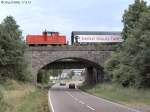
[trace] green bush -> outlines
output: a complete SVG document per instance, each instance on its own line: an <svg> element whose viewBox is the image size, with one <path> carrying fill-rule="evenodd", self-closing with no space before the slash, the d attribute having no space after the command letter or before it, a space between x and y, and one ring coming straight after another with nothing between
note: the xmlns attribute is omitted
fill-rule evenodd
<svg viewBox="0 0 150 112"><path fill-rule="evenodd" d="M4 102L4 100L2 92L0 90L0 112L6 112L6 111L8 108L8 104Z"/></svg>

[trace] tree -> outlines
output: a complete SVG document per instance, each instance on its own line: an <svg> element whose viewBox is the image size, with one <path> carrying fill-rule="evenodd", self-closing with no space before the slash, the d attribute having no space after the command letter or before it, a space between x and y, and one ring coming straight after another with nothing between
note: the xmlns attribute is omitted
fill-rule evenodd
<svg viewBox="0 0 150 112"><path fill-rule="evenodd" d="M113 79L113 81L118 83L124 86L125 87L131 86L140 87L150 87L150 69L149 71L150 65L150 39L150 9L146 4L144 1L135 0L135 2L134 4L130 6L129 10L126 13L125 11L124 19L125 17L124 21L125 27L124 25L123 36L127 37L124 39L126 39L123 43L121 47L118 51L114 53L113 57L107 61L106 66L105 64L106 73L111 75ZM134 17L138 17L134 19ZM135 15L137 16L132 16Z"/></svg>
<svg viewBox="0 0 150 112"><path fill-rule="evenodd" d="M71 79L73 79L71 78L75 75L73 69L68 75L70 80Z"/></svg>
<svg viewBox="0 0 150 112"><path fill-rule="evenodd" d="M41 69L38 74L38 78L37 79L38 83L48 83L49 81L49 77L52 76L56 77L57 76L61 74L62 72L62 70L60 69Z"/></svg>
<svg viewBox="0 0 150 112"><path fill-rule="evenodd" d="M17 24L13 17L11 16L7 16L3 21L1 25L3 26L5 30L4 29L5 33L8 33L9 37L13 39L18 40L19 38L19 41L22 34L22 32L19 28L19 24L18 26Z"/></svg>
<svg viewBox="0 0 150 112"><path fill-rule="evenodd" d="M134 66L136 70L139 70L139 75L137 76L137 80L136 85L144 87L150 87L150 68L149 70L150 66L150 8L149 11L145 12L142 14L140 20L139 18L139 22L133 32L133 37L136 38L134 42L135 44L136 45L132 48L136 49L134 57L132 61L132 65Z"/></svg>
<svg viewBox="0 0 150 112"><path fill-rule="evenodd" d="M133 29L137 27L136 26L140 18L142 13L148 10L148 6L145 4L147 3L142 0L135 0L135 3L129 6L128 10L125 10L125 13L124 13L122 22L124 23L123 33L121 34L123 34L123 38L126 39L127 39L129 34L132 33Z"/></svg>
<svg viewBox="0 0 150 112"><path fill-rule="evenodd" d="M22 35L20 28L19 30L19 25L16 24L16 22L12 16L7 16L0 25L0 76L5 77L21 80L28 80L27 76L28 76L27 70L26 72L27 65L24 59L24 55L25 49L26 48L25 44L21 39L21 33Z"/></svg>

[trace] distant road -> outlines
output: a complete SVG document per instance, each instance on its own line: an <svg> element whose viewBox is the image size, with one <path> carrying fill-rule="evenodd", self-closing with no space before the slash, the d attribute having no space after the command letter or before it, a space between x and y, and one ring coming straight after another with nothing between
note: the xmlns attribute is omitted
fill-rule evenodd
<svg viewBox="0 0 150 112"><path fill-rule="evenodd" d="M54 112L140 112L140 111L133 109L127 107L116 103L111 102L107 100L96 97L85 93L79 90L71 90L66 86L60 86L57 84L56 83L49 91L49 102L53 111Z"/></svg>

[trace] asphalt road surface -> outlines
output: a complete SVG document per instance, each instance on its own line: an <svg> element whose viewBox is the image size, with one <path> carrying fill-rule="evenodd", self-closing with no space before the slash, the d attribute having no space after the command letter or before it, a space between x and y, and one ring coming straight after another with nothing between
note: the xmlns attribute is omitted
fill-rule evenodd
<svg viewBox="0 0 150 112"><path fill-rule="evenodd" d="M49 105L51 106L52 112L140 112L140 111L133 109L127 107L116 103L111 102L107 100L93 96L76 89L68 89L68 85L66 86L59 86L59 84L55 84L49 91Z"/></svg>

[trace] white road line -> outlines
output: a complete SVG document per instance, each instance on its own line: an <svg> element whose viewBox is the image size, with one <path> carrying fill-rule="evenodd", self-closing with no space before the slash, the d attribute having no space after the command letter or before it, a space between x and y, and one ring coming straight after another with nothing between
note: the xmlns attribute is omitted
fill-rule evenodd
<svg viewBox="0 0 150 112"><path fill-rule="evenodd" d="M85 106L94 111L95 109L88 105Z"/></svg>
<svg viewBox="0 0 150 112"><path fill-rule="evenodd" d="M70 96L74 98L73 99L77 101L79 103L84 105L85 103L74 96L70 93L69 92L65 92ZM86 105L86 107L94 111L95 111L95 109L88 105Z"/></svg>
<svg viewBox="0 0 150 112"><path fill-rule="evenodd" d="M79 101L80 104L85 104L83 101Z"/></svg>
<svg viewBox="0 0 150 112"><path fill-rule="evenodd" d="M70 93L69 92L65 92L75 100L79 102L81 104L85 104L85 103L74 96Z"/></svg>
<svg viewBox="0 0 150 112"><path fill-rule="evenodd" d="M77 98L73 98L77 101L79 100Z"/></svg>
<svg viewBox="0 0 150 112"><path fill-rule="evenodd" d="M67 92L66 92L68 95L74 98L74 100L78 101L79 99L73 96L71 93Z"/></svg>
<svg viewBox="0 0 150 112"><path fill-rule="evenodd" d="M67 92L66 91L67 94L74 98L74 97L71 93Z"/></svg>
<svg viewBox="0 0 150 112"><path fill-rule="evenodd" d="M138 110L137 110L133 108L128 107L124 105L122 105L118 103L112 102L108 100L102 98L89 94L82 91L83 94L88 95L89 95L98 99L99 100L103 100L105 102L110 103L117 106L130 110L136 112L143 112Z"/></svg>
<svg viewBox="0 0 150 112"><path fill-rule="evenodd" d="M48 100L51 107L52 112L56 112L54 110L53 104L52 106L52 101L50 95L50 91L49 89L48 96L49 100Z"/></svg>
<svg viewBox="0 0 150 112"><path fill-rule="evenodd" d="M72 95L71 93L67 92L66 92L69 96L73 97L76 101L79 101L77 102L84 105L85 103ZM95 111L95 109L88 105L86 105L86 107L94 111Z"/></svg>

